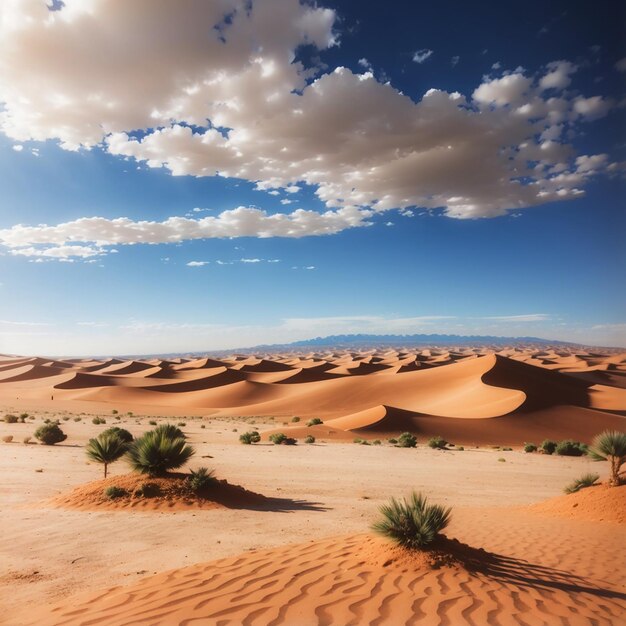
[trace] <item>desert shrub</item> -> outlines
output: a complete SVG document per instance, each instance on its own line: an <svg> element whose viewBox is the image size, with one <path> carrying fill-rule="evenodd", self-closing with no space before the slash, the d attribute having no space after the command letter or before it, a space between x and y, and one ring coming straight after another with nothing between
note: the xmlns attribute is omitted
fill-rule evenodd
<svg viewBox="0 0 626 626"><path fill-rule="evenodd" d="M393 445L394 445L398 443L398 440L395 438L389 438L387 442Z"/></svg>
<svg viewBox="0 0 626 626"><path fill-rule="evenodd" d="M575 480L564 488L564 493L569 494L574 493L580 490L591 486L599 479L599 475L594 473L588 473Z"/></svg>
<svg viewBox="0 0 626 626"><path fill-rule="evenodd" d="M93 418L92 419L92 423L96 425L106 424L106 419L99 417L95 417Z"/></svg>
<svg viewBox="0 0 626 626"><path fill-rule="evenodd" d="M24 412L20 414L19 417L21 423L25 423L25 420L29 418L30 417L28 413L26 412Z"/></svg>
<svg viewBox="0 0 626 626"><path fill-rule="evenodd" d="M186 422L182 421L177 423L177 426L181 427L185 427L186 426Z"/></svg>
<svg viewBox="0 0 626 626"><path fill-rule="evenodd" d="M314 436L313 435L309 435L305 437L304 442L306 444L311 444L315 443L316 440Z"/></svg>
<svg viewBox="0 0 626 626"><path fill-rule="evenodd" d="M548 440L547 439L542 442L541 446L541 450L542 450L544 454L552 455L555 452L557 445L556 441Z"/></svg>
<svg viewBox="0 0 626 626"><path fill-rule="evenodd" d="M102 432L100 436L109 435L117 435L123 442L128 443L132 442L134 439L133 435L127 430L123 428L116 426L112 426Z"/></svg>
<svg viewBox="0 0 626 626"><path fill-rule="evenodd" d="M163 475L169 470L178 468L184 465L195 452L194 448L187 444L185 439L180 437L170 437L164 432L156 429L146 433L129 445L127 457L132 469L137 472L154 476Z"/></svg>
<svg viewBox="0 0 626 626"><path fill-rule="evenodd" d="M372 445L380 445L382 444L381 440L378 439L371 441Z"/></svg>
<svg viewBox="0 0 626 626"><path fill-rule="evenodd" d="M120 412L118 410L114 409L111 411L112 415L116 415Z"/></svg>
<svg viewBox="0 0 626 626"><path fill-rule="evenodd" d="M461 446L456 447L456 450L460 451L464 451L465 450L464 446L461 445Z"/></svg>
<svg viewBox="0 0 626 626"><path fill-rule="evenodd" d="M161 492L160 487L155 483L150 482L146 482L141 485L134 491L133 495L137 497L143 497L147 498L160 496Z"/></svg>
<svg viewBox="0 0 626 626"><path fill-rule="evenodd" d="M380 507L382 518L373 525L372 529L376 532L390 538L399 545L412 549L418 549L427 546L433 542L441 531L446 528L450 521L451 509L436 505L429 505L426 498L420 493L413 492L409 498L401 501L392 498L390 502Z"/></svg>
<svg viewBox="0 0 626 626"><path fill-rule="evenodd" d="M512 448L510 447L502 447L501 450L504 451L512 451Z"/></svg>
<svg viewBox="0 0 626 626"><path fill-rule="evenodd" d="M371 445L369 441L364 439L363 438L360 442L360 445L367 445L367 446Z"/></svg>
<svg viewBox="0 0 626 626"><path fill-rule="evenodd" d="M498 462L506 462L506 459L502 457L499 457L498 460Z"/></svg>
<svg viewBox="0 0 626 626"><path fill-rule="evenodd" d="M205 424L201 424L200 428L203 429L207 428L206 427L206 426Z"/></svg>
<svg viewBox="0 0 626 626"><path fill-rule="evenodd" d="M622 465L626 460L626 433L615 431L604 431L595 437L588 454L597 461L607 460L610 464L610 474L609 485L616 486L620 484L620 469Z"/></svg>
<svg viewBox="0 0 626 626"><path fill-rule="evenodd" d="M74 417L73 420L75 422L81 422L82 420L82 418L80 417Z"/></svg>
<svg viewBox="0 0 626 626"><path fill-rule="evenodd" d="M447 441L440 436L436 436L431 438L430 438L428 442L428 446L434 449L445 449L448 443Z"/></svg>
<svg viewBox="0 0 626 626"><path fill-rule="evenodd" d="M13 436L11 435L6 435L8 436L3 436L2 439L4 443L11 443L13 440Z"/></svg>
<svg viewBox="0 0 626 626"><path fill-rule="evenodd" d="M312 418L312 419L307 422L306 421L306 426L310 427L311 426L322 424L323 424L323 421L319 418Z"/></svg>
<svg viewBox="0 0 626 626"><path fill-rule="evenodd" d="M353 440L353 443L358 444L360 444L362 441L362 439L357 437L356 436Z"/></svg>
<svg viewBox="0 0 626 626"><path fill-rule="evenodd" d="M4 421L11 424L13 423L17 423L18 421L18 416L11 414L6 414L4 417Z"/></svg>
<svg viewBox="0 0 626 626"><path fill-rule="evenodd" d="M186 480L186 484L189 490L196 493L206 489L216 482L213 470L209 470L205 467L201 467L197 471L191 470L190 475Z"/></svg>
<svg viewBox="0 0 626 626"><path fill-rule="evenodd" d="M178 427L168 423L159 425L155 428L153 432L157 433L162 434L166 437L171 439L178 438L186 439L186 435Z"/></svg>
<svg viewBox="0 0 626 626"><path fill-rule="evenodd" d="M300 422L301 420L301 418L297 416L294 416L291 420L291 422L296 423Z"/></svg>
<svg viewBox="0 0 626 626"><path fill-rule="evenodd" d="M114 462L123 456L128 449L129 443L120 437L118 433L112 432L114 428L102 433L96 438L90 439L86 446L85 451L88 458L104 465L104 478L107 478L108 465Z"/></svg>
<svg viewBox="0 0 626 626"><path fill-rule="evenodd" d="M557 444L555 451L557 455L566 456L582 456L586 454L587 450L587 446L577 441L569 440L563 440Z"/></svg>
<svg viewBox="0 0 626 626"><path fill-rule="evenodd" d="M23 438L23 443L25 444L29 444L31 440L31 437L29 436L27 436Z"/></svg>
<svg viewBox="0 0 626 626"><path fill-rule="evenodd" d="M283 433L274 433L269 436L269 440L273 443L277 445L282 444L287 438L287 436Z"/></svg>
<svg viewBox="0 0 626 626"><path fill-rule="evenodd" d="M43 445L53 445L61 442L67 439L67 435L65 435L57 423L49 423L41 426L35 431L34 435L36 439L40 440Z"/></svg>
<svg viewBox="0 0 626 626"><path fill-rule="evenodd" d="M399 435L397 443L398 447L405 448L414 448L417 444L417 440L415 436L408 432L406 432Z"/></svg>
<svg viewBox="0 0 626 626"><path fill-rule="evenodd" d="M104 491L105 496L110 499L115 499L126 496L128 492L124 489L120 487L114 486L108 486Z"/></svg>
<svg viewBox="0 0 626 626"><path fill-rule="evenodd" d="M157 421L155 420L149 420L149 425L157 426L155 425L157 425Z"/></svg>
<svg viewBox="0 0 626 626"><path fill-rule="evenodd" d="M239 441L243 444L249 445L251 444L260 442L261 438L260 434L256 431L251 431L243 433L239 437Z"/></svg>
<svg viewBox="0 0 626 626"><path fill-rule="evenodd" d="M68 416L63 416L63 421L69 421L70 417Z"/></svg>
<svg viewBox="0 0 626 626"><path fill-rule="evenodd" d="M525 443L524 446L524 452L528 453L532 453L537 451L537 447L535 444L531 443Z"/></svg>

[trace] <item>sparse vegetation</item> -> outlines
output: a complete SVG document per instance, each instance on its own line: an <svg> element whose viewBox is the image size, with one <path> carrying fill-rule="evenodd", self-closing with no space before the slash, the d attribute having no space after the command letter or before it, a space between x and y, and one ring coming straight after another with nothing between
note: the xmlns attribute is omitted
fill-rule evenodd
<svg viewBox="0 0 626 626"><path fill-rule="evenodd" d="M382 444L381 440L378 439L371 441L372 445L380 445Z"/></svg>
<svg viewBox="0 0 626 626"><path fill-rule="evenodd" d="M186 443L185 439L181 437L171 437L162 429L156 429L146 433L131 444L128 449L127 458L134 471L152 476L157 476L166 474L168 470L176 469L184 465L195 453L195 449Z"/></svg>
<svg viewBox="0 0 626 626"><path fill-rule="evenodd" d="M195 493L198 493L206 489L215 483L216 481L213 470L209 470L205 467L201 467L197 471L191 470L190 476L186 480L186 484L189 490Z"/></svg>
<svg viewBox="0 0 626 626"><path fill-rule="evenodd" d="M448 443L445 439L440 436L436 436L429 439L428 444L429 447L435 449L446 449Z"/></svg>
<svg viewBox="0 0 626 626"><path fill-rule="evenodd" d="M11 414L6 414L4 417L4 421L9 424L18 423L18 416Z"/></svg>
<svg viewBox="0 0 626 626"><path fill-rule="evenodd" d="M177 426L181 427L185 427L186 426L186 422L182 421L177 423Z"/></svg>
<svg viewBox="0 0 626 626"><path fill-rule="evenodd" d="M397 442L397 446L403 448L415 448L417 444L417 440L415 436L408 432L406 432L401 434L398 438Z"/></svg>
<svg viewBox="0 0 626 626"><path fill-rule="evenodd" d="M544 440L541 445L541 449L544 454L551 455L555 452L557 446L557 442L550 440Z"/></svg>
<svg viewBox="0 0 626 626"><path fill-rule="evenodd" d="M312 418L312 419L307 422L306 421L306 426L309 427L311 426L323 424L323 421L319 418Z"/></svg>
<svg viewBox="0 0 626 626"><path fill-rule="evenodd" d="M96 417L92 418L92 423L96 425L106 424L106 419L104 418L99 417Z"/></svg>
<svg viewBox="0 0 626 626"><path fill-rule="evenodd" d="M620 469L626 460L626 433L615 431L604 431L595 437L589 452L590 457L597 461L607 460L610 465L610 475L609 484L617 487L620 483Z"/></svg>
<svg viewBox="0 0 626 626"><path fill-rule="evenodd" d="M269 436L269 440L273 443L277 445L295 445L298 441L294 438L287 437L284 433L275 433Z"/></svg>
<svg viewBox="0 0 626 626"><path fill-rule="evenodd" d="M305 437L304 442L306 444L311 444L315 443L316 440L314 436L313 435L309 435Z"/></svg>
<svg viewBox="0 0 626 626"><path fill-rule="evenodd" d="M149 425L157 426L155 425L157 425L157 421L155 420L149 420Z"/></svg>
<svg viewBox="0 0 626 626"><path fill-rule="evenodd" d="M511 451L514 450L510 447L502 447L501 450L504 451Z"/></svg>
<svg viewBox="0 0 626 626"><path fill-rule="evenodd" d="M126 496L129 493L125 489L115 486L108 486L104 491L105 496L110 499L115 499Z"/></svg>
<svg viewBox="0 0 626 626"><path fill-rule="evenodd" d="M144 497L146 498L155 497L161 494L159 486L155 483L149 482L145 482L139 487L134 491L133 495L137 497Z"/></svg>
<svg viewBox="0 0 626 626"><path fill-rule="evenodd" d="M456 447L456 450L460 451L464 451L465 450L464 446L461 445L461 446Z"/></svg>
<svg viewBox="0 0 626 626"><path fill-rule="evenodd" d="M413 492L409 498L401 501L392 498L390 502L380 507L382 518L372 526L373 531L388 537L401 546L411 549L420 549L432 544L438 534L448 526L451 514L451 509L437 505L429 505L426 498L420 493Z"/></svg>
<svg viewBox="0 0 626 626"><path fill-rule="evenodd" d="M114 409L111 411L112 415L116 415L120 412L118 410Z"/></svg>
<svg viewBox="0 0 626 626"><path fill-rule="evenodd" d="M179 438L186 439L186 435L178 427L168 423L159 425L155 428L153 432L161 434L171 439Z"/></svg>
<svg viewBox="0 0 626 626"><path fill-rule="evenodd" d="M260 434L256 431L249 431L244 433L239 436L239 441L243 444L248 445L260 442L261 438Z"/></svg>
<svg viewBox="0 0 626 626"><path fill-rule="evenodd" d="M101 433L97 438L90 439L86 446L85 451L88 458L104 465L104 478L107 478L108 466L123 456L128 450L128 442L124 440L115 432L110 432L115 429L109 429L109 431Z"/></svg>
<svg viewBox="0 0 626 626"><path fill-rule="evenodd" d="M557 455L566 456L584 456L587 452L587 446L581 442L570 440L563 440L557 444L555 451Z"/></svg>
<svg viewBox="0 0 626 626"><path fill-rule="evenodd" d="M537 446L533 443L525 443L524 446L524 452L528 453L532 453L537 451Z"/></svg>
<svg viewBox="0 0 626 626"><path fill-rule="evenodd" d="M599 479L599 475L594 473L588 473L575 480L564 488L564 493L569 494L574 493L584 488L592 486Z"/></svg>
<svg viewBox="0 0 626 626"><path fill-rule="evenodd" d="M102 432L100 436L107 435L117 435L123 442L128 443L132 442L134 439L133 435L127 430L123 428L116 426L112 426Z"/></svg>
<svg viewBox="0 0 626 626"><path fill-rule="evenodd" d="M293 416L291 420L292 423L297 423L301 421L301 418L297 416Z"/></svg>
<svg viewBox="0 0 626 626"><path fill-rule="evenodd" d="M398 443L398 440L395 438L389 438L387 442L393 445L394 445Z"/></svg>
<svg viewBox="0 0 626 626"><path fill-rule="evenodd" d="M61 442L67 439L67 435L62 430L57 423L51 423L40 426L34 433L35 438L45 445L53 445Z"/></svg>

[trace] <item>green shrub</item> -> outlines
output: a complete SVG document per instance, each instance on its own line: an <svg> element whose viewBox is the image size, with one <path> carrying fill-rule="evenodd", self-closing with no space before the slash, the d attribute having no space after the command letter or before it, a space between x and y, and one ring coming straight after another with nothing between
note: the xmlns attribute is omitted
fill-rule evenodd
<svg viewBox="0 0 626 626"><path fill-rule="evenodd" d="M118 410L114 409L110 412L114 415L116 415L120 412Z"/></svg>
<svg viewBox="0 0 626 626"><path fill-rule="evenodd" d="M390 538L399 545L411 549L418 549L427 546L433 542L441 531L446 528L450 521L451 509L436 505L429 505L426 498L420 493L413 492L408 500L397 501L394 497L389 503L379 507L382 518L373 525L372 529L376 532Z"/></svg>
<svg viewBox="0 0 626 626"><path fill-rule="evenodd" d="M251 431L243 433L239 437L239 441L243 444L249 445L251 444L260 442L261 438L260 434L256 431Z"/></svg>
<svg viewBox="0 0 626 626"><path fill-rule="evenodd" d="M398 447L405 448L414 448L417 444L417 440L415 436L408 432L406 432L399 435L397 443Z"/></svg>
<svg viewBox="0 0 626 626"><path fill-rule="evenodd" d="M311 426L322 424L323 424L323 421L319 418L314 418L306 422L306 426L310 427Z"/></svg>
<svg viewBox="0 0 626 626"><path fill-rule="evenodd" d="M104 491L105 496L110 499L115 499L126 496L129 493L125 489L115 486L108 486Z"/></svg>
<svg viewBox="0 0 626 626"><path fill-rule="evenodd" d="M301 421L301 418L297 416L294 416L291 420L292 423L297 423Z"/></svg>
<svg viewBox="0 0 626 626"><path fill-rule="evenodd" d="M277 445L282 444L287 438L287 436L283 433L274 433L269 436L269 440L273 443Z"/></svg>
<svg viewBox="0 0 626 626"><path fill-rule="evenodd" d="M127 430L123 428L117 426L113 426L103 431L100 436L107 435L117 435L123 442L128 443L132 442L134 439L133 435Z"/></svg>
<svg viewBox="0 0 626 626"><path fill-rule="evenodd" d="M620 483L620 469L623 463L626 462L626 433L608 430L601 433L594 438L589 454L594 460L599 461L607 460L610 464L610 473L609 484L617 487Z"/></svg>
<svg viewBox="0 0 626 626"><path fill-rule="evenodd" d="M92 423L96 425L106 424L106 419L99 417L95 417L93 418L92 419Z"/></svg>
<svg viewBox="0 0 626 626"><path fill-rule="evenodd" d="M82 418L80 417L74 417L73 420L74 422L78 422L82 421Z"/></svg>
<svg viewBox="0 0 626 626"><path fill-rule="evenodd" d="M67 439L67 435L65 435L57 423L51 423L40 426L33 435L45 445L53 445L61 442Z"/></svg>
<svg viewBox="0 0 626 626"><path fill-rule="evenodd" d="M177 423L177 426L181 427L185 427L186 426L186 422L182 421Z"/></svg>
<svg viewBox="0 0 626 626"><path fill-rule="evenodd" d="M381 440L378 439L371 441L372 445L380 445L382 444Z"/></svg>
<svg viewBox="0 0 626 626"><path fill-rule="evenodd" d="M448 442L440 436L437 436L430 438L428 442L428 446L434 449L446 449Z"/></svg>
<svg viewBox="0 0 626 626"><path fill-rule="evenodd" d="M395 438L389 438L387 442L393 445L394 445L398 443L398 440Z"/></svg>
<svg viewBox="0 0 626 626"><path fill-rule="evenodd" d="M201 467L197 471L191 470L190 476L186 480L186 484L189 490L195 493L199 493L215 483L216 481L213 470L209 470L205 467Z"/></svg>
<svg viewBox="0 0 626 626"><path fill-rule="evenodd" d="M180 428L171 424L167 423L158 426L152 431L163 435L168 438L173 439L179 438L186 439L186 436Z"/></svg>
<svg viewBox="0 0 626 626"><path fill-rule="evenodd" d="M358 444L360 444L362 441L362 439L357 437L356 436L353 440L353 443Z"/></svg>
<svg viewBox="0 0 626 626"><path fill-rule="evenodd" d="M11 414L6 414L4 417L4 421L11 424L19 422L18 421L18 416Z"/></svg>
<svg viewBox="0 0 626 626"><path fill-rule="evenodd" d="M599 479L599 475L594 473L588 473L575 480L564 488L564 493L569 494L574 493L580 490L591 486Z"/></svg>
<svg viewBox="0 0 626 626"><path fill-rule="evenodd" d="M85 450L87 457L92 460L102 464L104 468L104 478L107 478L108 465L114 462L123 456L126 452L128 448L128 442L123 440L117 433L111 432L114 429L109 429L109 432L103 432L96 438L90 439L87 444Z"/></svg>
<svg viewBox="0 0 626 626"><path fill-rule="evenodd" d="M19 417L21 423L25 423L25 420L29 418L30 417L28 413L26 412L24 412L20 414Z"/></svg>
<svg viewBox="0 0 626 626"><path fill-rule="evenodd" d="M149 425L157 426L155 425L157 425L157 421L155 420L149 420Z"/></svg>
<svg viewBox="0 0 626 626"><path fill-rule="evenodd" d="M150 482L146 482L141 485L134 491L133 495L137 497L143 497L147 498L160 496L161 492L159 485L155 483Z"/></svg>
<svg viewBox="0 0 626 626"><path fill-rule="evenodd" d="M558 444L554 441L545 439L547 440L542 441L541 448L544 454L552 455L555 451Z"/></svg>
<svg viewBox="0 0 626 626"><path fill-rule="evenodd" d="M368 446L371 445L369 441L364 439L363 439L360 441L360 445L364 445Z"/></svg>
<svg viewBox="0 0 626 626"><path fill-rule="evenodd" d="M577 441L569 440L563 440L557 444L555 451L557 455L566 456L584 456L587 452L587 446Z"/></svg>
<svg viewBox="0 0 626 626"><path fill-rule="evenodd" d="M185 439L180 437L170 437L162 431L156 429L146 433L131 444L128 449L127 458L133 470L137 472L153 476L164 475L168 470L180 468L191 458L195 452L194 448L187 444Z"/></svg>
<svg viewBox="0 0 626 626"><path fill-rule="evenodd" d="M306 444L311 444L315 443L316 440L314 436L313 435L309 435L305 437L304 442Z"/></svg>
<svg viewBox="0 0 626 626"><path fill-rule="evenodd" d="M532 453L537 451L537 447L535 444L531 443L525 443L524 446L524 452L528 453Z"/></svg>

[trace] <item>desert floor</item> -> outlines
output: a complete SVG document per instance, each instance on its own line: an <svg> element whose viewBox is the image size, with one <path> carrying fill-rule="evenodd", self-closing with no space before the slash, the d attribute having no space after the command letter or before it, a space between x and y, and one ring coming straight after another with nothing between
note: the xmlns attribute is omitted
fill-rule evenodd
<svg viewBox="0 0 626 626"><path fill-rule="evenodd" d="M49 413L35 412L36 419L23 424L0 424L0 436L13 435L12 443L0 443L0 469L5 479L0 486L2 536L0 540L2 624L171 624L188 623L190 606L206 607L181 591L212 581L210 562L220 558L222 578L216 588L225 589L244 572L265 571L250 583L250 596L237 589L224 598L229 610L206 614L200 624L408 623L423 614L426 623L473 624L619 624L626 614L625 567L620 555L626 542L626 526L614 522L551 517L526 506L561 494L564 485L589 470L606 477L607 464L578 458L539 455L481 447L456 451L434 451L421 444L416 450L333 442L294 446L240 445L237 436L251 427L276 429L276 422L234 418L186 418L185 432L198 451L189 466L215 468L218 477L273 498L265 507L171 511L89 511L51 507L49 499L102 476L101 466L87 462L83 447L86 441L114 423L114 416L104 413L108 424L92 425L90 413L76 423L77 413L55 413L69 439L55 447L21 443ZM390 497L406 495L413 489L423 491L435 501L453 506L453 520L446 534L476 548L483 548L507 560L476 577L454 569L434 571L424 578L407 579L405 567L393 581L368 587L368 565L354 556L370 551L374 565L385 547L368 532L380 505ZM309 572L309 586L331 579L336 581L314 594L319 601L300 606L285 591L302 572ZM104 589L139 584L131 596L122 594L110 607L101 607ZM352 606L344 592L350 580L363 584L362 597L371 599L368 606ZM121 424L137 435L150 428L148 416L121 416ZM417 584L424 585L426 602L420 609L392 599L417 592ZM122 460L112 466L112 476L128 472ZM259 595L259 590L278 583L282 591ZM280 605L292 606L294 613L276 612ZM1 414L18 409L14 404L0 407ZM346 571L347 581L337 581L337 571ZM88 606L98 614L81 616Z"/></svg>

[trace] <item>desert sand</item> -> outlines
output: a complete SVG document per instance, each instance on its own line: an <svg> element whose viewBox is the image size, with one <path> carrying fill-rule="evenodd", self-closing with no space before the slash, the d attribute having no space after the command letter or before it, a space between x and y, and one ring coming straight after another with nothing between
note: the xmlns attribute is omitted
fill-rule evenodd
<svg viewBox="0 0 626 626"><path fill-rule="evenodd" d="M25 424L0 422L0 436L13 436L13 442L0 444L3 476L0 553L1 623L16 626L35 624L481 624L621 624L626 614L623 554L626 537L626 488L592 487L565 497L561 489L583 473L596 471L606 483L608 465L581 458L525 454L519 449L525 441L572 438L587 442L605 427L624 430L626 354L511 349L504 351L473 349L236 356L218 361L208 359L79 361L5 357L0 365L0 410L4 413L30 412ZM164 420L179 423L198 452L184 470L207 466L228 483L227 496L206 505L164 501L140 506L104 506L91 496L102 489L102 468L84 457L86 440L117 422L137 436ZM369 531L381 504L414 489L454 509L443 554L409 555ZM21 443L46 418L58 418L69 439L53 447ZM417 449L354 445L352 438L381 439L408 430L418 435ZM298 438L311 433L318 439L314 445L277 446L267 443L267 434L279 430ZM433 450L423 445L432 434L440 434L466 449ZM135 480L123 460L111 465L109 484ZM238 435L255 427L264 435L261 444L241 446ZM311 416L325 421L310 428L302 424ZM107 424L92 424L93 415L105 416Z"/></svg>

